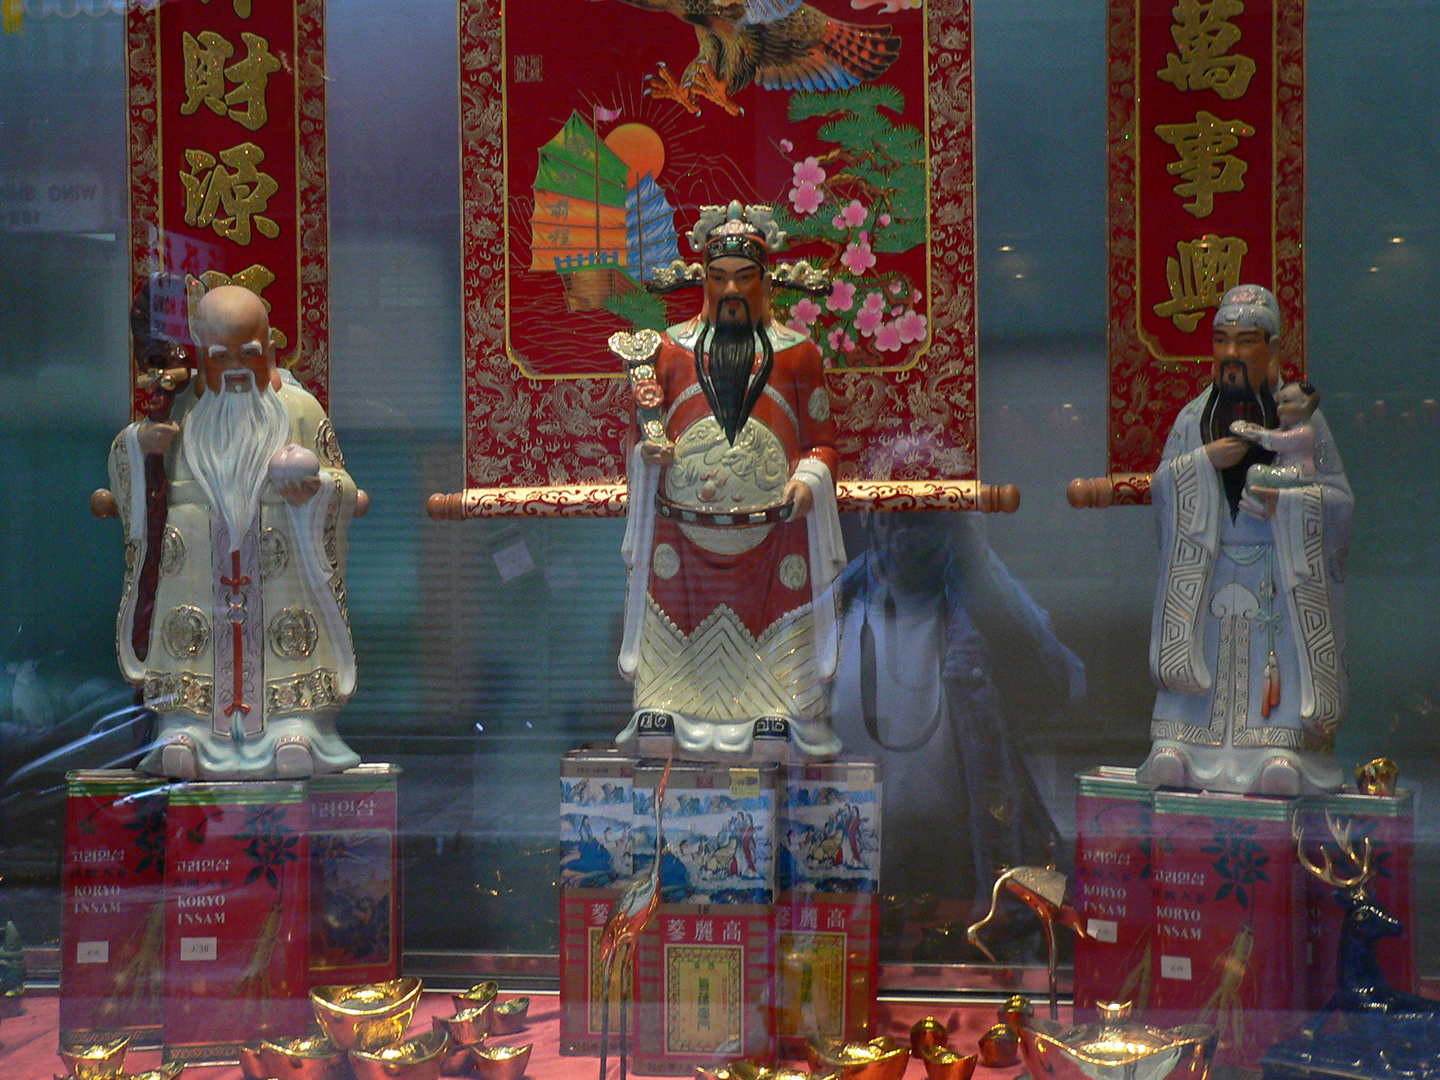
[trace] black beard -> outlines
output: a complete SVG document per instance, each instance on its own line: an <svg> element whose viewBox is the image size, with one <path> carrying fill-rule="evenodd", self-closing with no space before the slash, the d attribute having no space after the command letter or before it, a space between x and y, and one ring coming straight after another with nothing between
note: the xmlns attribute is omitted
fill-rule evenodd
<svg viewBox="0 0 1440 1080"><path fill-rule="evenodd" d="M765 328L752 322L747 301L741 299L732 301L742 306L744 318L703 323L695 343L696 377L731 446L748 419L773 369L773 346ZM751 376L757 344L762 356L761 368L752 381Z"/></svg>
<svg viewBox="0 0 1440 1080"><path fill-rule="evenodd" d="M1269 383L1262 383L1258 393L1245 386L1232 386L1216 382L1201 418L1202 442L1209 442L1232 435L1229 427L1234 420L1243 420L1269 428L1278 427L1278 416ZM1246 453L1238 463L1219 471L1233 521L1237 518L1247 471L1251 464L1271 464L1277 455L1256 443L1248 443Z"/></svg>

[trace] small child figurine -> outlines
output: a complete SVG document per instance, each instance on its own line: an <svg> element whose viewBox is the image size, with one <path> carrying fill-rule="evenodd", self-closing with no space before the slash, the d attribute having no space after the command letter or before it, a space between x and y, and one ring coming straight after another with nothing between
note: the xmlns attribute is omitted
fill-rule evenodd
<svg viewBox="0 0 1440 1080"><path fill-rule="evenodd" d="M1257 495L1257 489L1275 489L1300 487L1313 482L1316 474L1314 457L1315 431L1309 420L1318 405L1320 395L1311 382L1290 382L1276 391L1275 402L1280 428L1268 429L1250 422L1237 420L1231 426L1232 433L1276 452L1278 456L1274 464L1253 464L1248 469L1240 508L1257 517L1265 516L1265 501Z"/></svg>

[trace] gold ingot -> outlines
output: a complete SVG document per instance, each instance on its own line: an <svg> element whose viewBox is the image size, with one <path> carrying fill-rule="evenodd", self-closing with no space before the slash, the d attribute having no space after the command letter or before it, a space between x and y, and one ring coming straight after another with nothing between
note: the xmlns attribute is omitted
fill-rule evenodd
<svg viewBox="0 0 1440 1080"><path fill-rule="evenodd" d="M978 1043L978 1061L989 1068L1007 1068L1019 1063L1019 1037L1016 1031L1004 1022L993 1026L980 1036Z"/></svg>
<svg viewBox="0 0 1440 1080"><path fill-rule="evenodd" d="M913 1025L910 1031L910 1041L913 1054L920 1055L925 1047L945 1047L948 1043L948 1030L939 1020L932 1016L927 1016Z"/></svg>
<svg viewBox="0 0 1440 1080"><path fill-rule="evenodd" d="M488 1010L492 1008L498 995L499 985L497 981L487 981L471 986L468 990L450 995L457 1015L471 1009L482 1008Z"/></svg>
<svg viewBox="0 0 1440 1080"><path fill-rule="evenodd" d="M974 1053L962 1055L942 1045L924 1045L919 1052L929 1080L970 1080L978 1062L978 1055Z"/></svg>
<svg viewBox="0 0 1440 1080"><path fill-rule="evenodd" d="M432 1017L432 1027L438 1030L444 1030L454 1046L468 1046L480 1043L488 1036L491 1017L491 1007L487 1005L482 1007L466 1009L450 1017Z"/></svg>
<svg viewBox="0 0 1440 1080"><path fill-rule="evenodd" d="M765 1066L751 1060L740 1060L718 1068L698 1066L695 1071L696 1080L838 1080L836 1074L809 1072L783 1066L775 1067Z"/></svg>
<svg viewBox="0 0 1440 1080"><path fill-rule="evenodd" d="M1152 1029L1130 1018L1130 1004L1098 1004L1102 1018L1100 1022L1066 1029L1052 1021L1036 1019L1020 1029L1021 1053L1031 1075L1063 1080L1204 1080L1218 1039L1214 1026L1194 1024L1169 1030Z"/></svg>
<svg viewBox="0 0 1440 1080"><path fill-rule="evenodd" d="M525 1075L533 1044L526 1044L519 1047L497 1046L493 1047L475 1046L469 1048L472 1071L481 1080L518 1080Z"/></svg>
<svg viewBox="0 0 1440 1080"><path fill-rule="evenodd" d="M1392 760L1387 758L1377 758L1356 768L1355 775L1358 789L1362 794L1390 796L1395 794L1399 773L1398 765Z"/></svg>
<svg viewBox="0 0 1440 1080"><path fill-rule="evenodd" d="M842 1080L901 1080L910 1059L910 1047L888 1035L865 1042L820 1044L807 1045L807 1057L812 1057L814 1071L834 1072Z"/></svg>
<svg viewBox="0 0 1440 1080"><path fill-rule="evenodd" d="M385 982L350 986L321 986L310 991L312 1008L322 1029L338 1047L344 1050L374 1051L401 1042L409 1025L420 996L422 985L420 978L407 977Z"/></svg>
<svg viewBox="0 0 1440 1080"><path fill-rule="evenodd" d="M1013 994L997 1010L998 1019L1016 1029L1022 1026L1034 1015L1034 1008L1030 999L1025 994Z"/></svg>
<svg viewBox="0 0 1440 1080"><path fill-rule="evenodd" d="M507 1035L519 1033L527 1027L530 999L527 995L502 1002L497 1002L493 1005L491 1015L491 1035Z"/></svg>
<svg viewBox="0 0 1440 1080"><path fill-rule="evenodd" d="M136 1074L121 1074L123 1080L175 1080L180 1074L184 1067L184 1063L179 1061L163 1064L155 1069Z"/></svg>
<svg viewBox="0 0 1440 1080"><path fill-rule="evenodd" d="M241 1045L239 1055L242 1072L248 1080L346 1080L348 1069L345 1052L326 1035L310 1035L285 1041L262 1040Z"/></svg>
<svg viewBox="0 0 1440 1080"><path fill-rule="evenodd" d="M443 1030L432 1030L410 1039L373 1051L352 1050L348 1055L356 1080L439 1080L448 1042Z"/></svg>
<svg viewBox="0 0 1440 1080"><path fill-rule="evenodd" d="M85 1043L75 1039L62 1039L59 1054L73 1080L114 1080L122 1074L126 1055L132 1038L128 1035L101 1043Z"/></svg>

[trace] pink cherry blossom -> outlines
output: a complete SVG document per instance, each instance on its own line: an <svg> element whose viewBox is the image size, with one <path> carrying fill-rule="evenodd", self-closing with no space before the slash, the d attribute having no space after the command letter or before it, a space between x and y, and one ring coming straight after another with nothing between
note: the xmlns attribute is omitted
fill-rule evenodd
<svg viewBox="0 0 1440 1080"><path fill-rule="evenodd" d="M847 333L844 338L842 343L842 347L845 352L853 352L856 347L856 341Z"/></svg>
<svg viewBox="0 0 1440 1080"><path fill-rule="evenodd" d="M853 307L855 288L854 283L838 280L833 283L830 295L826 298L825 305L828 310L841 312L848 311Z"/></svg>
<svg viewBox="0 0 1440 1080"><path fill-rule="evenodd" d="M883 311L885 303L883 295L877 291L873 291L868 293L863 302L863 308L868 311L878 314Z"/></svg>
<svg viewBox="0 0 1440 1080"><path fill-rule="evenodd" d="M863 240L859 243L852 243L848 245L840 260L852 274L860 275L875 265L876 259L871 251L871 247L868 241Z"/></svg>
<svg viewBox="0 0 1440 1080"><path fill-rule="evenodd" d="M782 138L779 142L779 145L783 152L787 153L787 154L793 151L793 144L790 140Z"/></svg>
<svg viewBox="0 0 1440 1080"><path fill-rule="evenodd" d="M802 298L794 304L791 310L792 319L799 320L804 327L808 327L821 312L821 308L814 300L807 296Z"/></svg>
<svg viewBox="0 0 1440 1080"><path fill-rule="evenodd" d="M798 215L807 215L812 213L824 202L824 197L820 190L808 180L799 184L789 192L789 198Z"/></svg>
<svg viewBox="0 0 1440 1080"><path fill-rule="evenodd" d="M881 312L865 307L857 315L855 321L855 327L863 336L872 336L881 323L884 316Z"/></svg>
<svg viewBox="0 0 1440 1080"><path fill-rule="evenodd" d="M890 311L891 318L898 318L903 313L904 309L902 306L897 305L892 307Z"/></svg>
<svg viewBox="0 0 1440 1080"><path fill-rule="evenodd" d="M794 178L794 183L798 186L807 182L813 185L818 185L824 182L827 174L815 156L809 156L802 161L794 164L792 170Z"/></svg>
<svg viewBox="0 0 1440 1080"><path fill-rule="evenodd" d="M926 332L926 320L924 316L911 310L896 321L902 343L909 343L923 340Z"/></svg>
<svg viewBox="0 0 1440 1080"><path fill-rule="evenodd" d="M904 280L895 280L890 286L891 293L898 296L903 292L906 286Z"/></svg>
<svg viewBox="0 0 1440 1080"><path fill-rule="evenodd" d="M887 226L891 223L892 219L888 213L882 213L877 219L877 224L882 227Z"/></svg>
<svg viewBox="0 0 1440 1080"><path fill-rule="evenodd" d="M832 349L839 349L844 327L837 326L829 334L827 338L828 343Z"/></svg>
<svg viewBox="0 0 1440 1080"><path fill-rule="evenodd" d="M838 229L842 229L845 227L845 223L840 215L835 215L832 219L831 223L834 228Z"/></svg>
<svg viewBox="0 0 1440 1080"><path fill-rule="evenodd" d="M864 224L868 213L865 207L857 200L852 200L841 212L838 216L843 220L844 224L852 228L857 228Z"/></svg>
<svg viewBox="0 0 1440 1080"><path fill-rule="evenodd" d="M790 329L802 334L807 333L807 326L797 318L792 317L783 324Z"/></svg>
<svg viewBox="0 0 1440 1080"><path fill-rule="evenodd" d="M892 322L880 326L875 332L875 342L877 349L883 352L896 351L901 347L901 337L899 329L896 323Z"/></svg>

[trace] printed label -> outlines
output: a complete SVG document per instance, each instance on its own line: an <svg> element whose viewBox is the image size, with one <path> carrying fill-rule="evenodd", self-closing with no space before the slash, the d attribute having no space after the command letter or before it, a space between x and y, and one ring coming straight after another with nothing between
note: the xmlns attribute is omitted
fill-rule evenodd
<svg viewBox="0 0 1440 1080"><path fill-rule="evenodd" d="M217 937L196 938L182 937L180 943L180 953L179 958L182 962L189 961L212 961L218 958Z"/></svg>
<svg viewBox="0 0 1440 1080"><path fill-rule="evenodd" d="M1192 980L1191 961L1190 957L1178 957L1161 955L1161 978L1188 981Z"/></svg>
<svg viewBox="0 0 1440 1080"><path fill-rule="evenodd" d="M100 941L82 941L77 944L76 960L77 964L105 964L109 962L109 940Z"/></svg>
<svg viewBox="0 0 1440 1080"><path fill-rule="evenodd" d="M732 798L758 798L761 793L759 770L751 768L731 768L730 773L730 793Z"/></svg>
<svg viewBox="0 0 1440 1080"><path fill-rule="evenodd" d="M1118 939L1118 923L1113 920L1090 918L1087 922L1086 935L1098 941L1115 944Z"/></svg>

